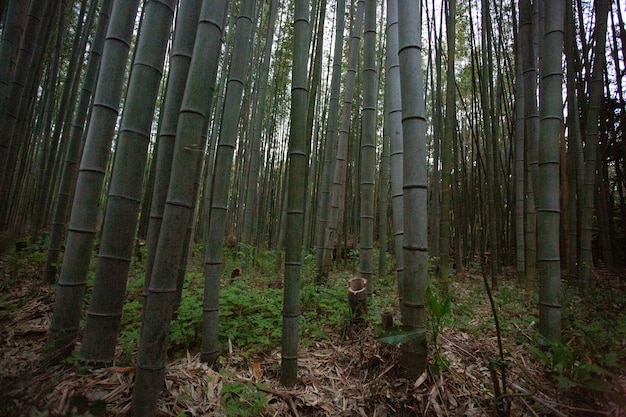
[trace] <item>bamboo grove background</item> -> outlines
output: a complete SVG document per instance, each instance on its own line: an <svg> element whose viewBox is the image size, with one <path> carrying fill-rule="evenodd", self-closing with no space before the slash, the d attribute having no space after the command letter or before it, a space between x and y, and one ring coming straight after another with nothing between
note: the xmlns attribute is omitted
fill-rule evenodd
<svg viewBox="0 0 626 417"><path fill-rule="evenodd" d="M49 245L44 281L59 284L50 339L58 349L71 349L76 338L92 249L97 246L96 277L80 354L91 361L108 360L114 352L130 259L146 245L146 313L152 319L141 334L144 344L167 337L168 323L180 292L191 243L206 246L204 325L202 356L208 363L217 359L216 328L224 245L252 252L256 247L285 250L285 291L297 298L299 266L303 252L316 254L320 286L328 275L333 257L357 255L371 291L377 276L394 267L408 297L423 295L425 280L413 284L402 276L421 276L429 256L443 282L469 264L482 264L496 287L503 267L514 267L525 292L540 291L539 309L548 338L559 338L552 310L560 307L560 276L572 285L589 285L594 263L622 267L626 249L626 198L624 129L626 77L624 6L619 0L517 1L460 0L411 2L379 1L219 1L5 0L0 2L0 224L3 231ZM136 382L150 390L163 373L164 351L141 349L138 362L144 371ZM284 335L297 328L298 305L285 305ZM408 301L402 314L417 327L424 312ZM298 354L283 339L284 359Z"/></svg>

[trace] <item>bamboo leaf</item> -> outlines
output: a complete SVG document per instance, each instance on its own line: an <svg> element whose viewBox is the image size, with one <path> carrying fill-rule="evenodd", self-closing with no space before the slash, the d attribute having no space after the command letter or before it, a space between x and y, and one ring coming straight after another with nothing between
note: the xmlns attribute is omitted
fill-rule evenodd
<svg viewBox="0 0 626 417"><path fill-rule="evenodd" d="M391 345L395 345L408 342L416 339L426 333L426 330L423 328L414 328L410 326L402 325L404 326L397 326L390 329L381 333L377 338L380 341Z"/></svg>

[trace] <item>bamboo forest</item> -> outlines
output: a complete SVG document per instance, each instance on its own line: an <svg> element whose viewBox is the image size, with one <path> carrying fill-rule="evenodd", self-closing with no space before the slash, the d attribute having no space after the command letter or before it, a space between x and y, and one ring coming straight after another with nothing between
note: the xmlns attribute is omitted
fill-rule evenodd
<svg viewBox="0 0 626 417"><path fill-rule="evenodd" d="M626 416L626 2L617 0L0 0L0 416L91 416L378 416Z"/></svg>

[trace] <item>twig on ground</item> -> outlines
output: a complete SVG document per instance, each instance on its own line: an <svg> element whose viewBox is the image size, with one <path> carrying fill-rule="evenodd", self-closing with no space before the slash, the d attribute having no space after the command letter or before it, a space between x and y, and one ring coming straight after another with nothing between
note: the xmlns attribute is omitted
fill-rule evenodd
<svg viewBox="0 0 626 417"><path fill-rule="evenodd" d="M540 403L544 406L548 408L556 414L561 417L567 417L567 415L563 413L552 405L559 405L561 404L554 403L550 403L541 398L536 395L531 395L527 390L520 386L514 383L510 386L521 392L525 394L530 394L528 398L532 398L536 401Z"/></svg>
<svg viewBox="0 0 626 417"><path fill-rule="evenodd" d="M265 392L276 396L280 398L284 401L287 402L292 412L295 417L299 417L299 415L297 411L297 409L291 395L287 394L281 392L267 387L263 387L257 386L257 389L263 392Z"/></svg>
<svg viewBox="0 0 626 417"><path fill-rule="evenodd" d="M523 397L520 397L520 400L522 403L531 414L536 417L540 417L539 416L531 406L532 405L528 404Z"/></svg>

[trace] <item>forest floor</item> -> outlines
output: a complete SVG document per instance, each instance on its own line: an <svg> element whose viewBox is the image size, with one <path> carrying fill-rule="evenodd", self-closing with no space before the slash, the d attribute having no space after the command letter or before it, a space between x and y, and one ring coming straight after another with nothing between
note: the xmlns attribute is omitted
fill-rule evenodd
<svg viewBox="0 0 626 417"><path fill-rule="evenodd" d="M399 365L400 347L379 340L380 311L393 311L397 317L393 279L382 279L372 298L368 326L357 333L346 318L323 324L323 331L310 331L303 341L300 351L298 383L292 388L283 388L279 382L280 352L278 348L265 349L261 352L242 347L229 337L216 371L200 361L194 343L171 348L164 389L159 401L159 416L420 416L480 416L506 413L515 416L626 416L626 272L597 268L593 288L582 295L573 291L567 292L568 301L564 310L563 343L543 347L537 340L536 299L525 297L511 274L504 274L494 295L501 328L503 357L500 356L492 312L480 274L467 272L453 278L450 284L451 310L443 313L436 348L429 333L429 369L416 379L404 379ZM41 256L33 255L24 259L4 255L0 264L0 416L67 416L128 415L134 378L133 355L120 349L114 365L94 370L82 366L75 356L57 365L46 363L45 342L53 308L54 288L41 283ZM343 271L334 274L341 283L352 272ZM325 295L345 294L345 284L339 284L339 291ZM443 306L442 298L435 298L435 304ZM325 314L322 303L314 307ZM270 337L268 345L276 343L276 337ZM321 296L318 303L331 301ZM312 317L305 307L303 315Z"/></svg>

